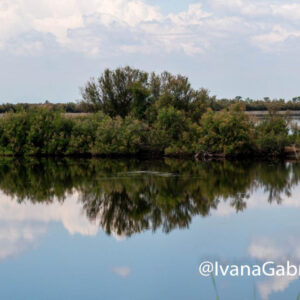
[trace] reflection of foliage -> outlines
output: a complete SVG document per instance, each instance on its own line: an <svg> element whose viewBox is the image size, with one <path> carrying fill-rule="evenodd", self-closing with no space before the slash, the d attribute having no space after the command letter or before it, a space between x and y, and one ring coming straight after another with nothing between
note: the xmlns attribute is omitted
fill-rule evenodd
<svg viewBox="0 0 300 300"><path fill-rule="evenodd" d="M21 202L25 200L50 203L55 200L64 201L65 197L76 190L79 194L79 199L83 204L83 209L90 220L97 222L108 233L114 232L119 235L129 235L149 229L156 230L161 227L165 232L169 232L175 228L187 228L195 215L207 216L212 209L216 209L220 201L230 201L230 205L240 212L246 208L246 202L253 190L260 187L269 193L269 201L281 202L282 193L290 197L292 187L298 183L300 178L300 165L296 164L277 163L273 165L260 163L256 164L237 164L230 162L199 162L167 159L163 161L153 161L90 159L81 159L77 160L67 159L60 160L46 159L37 160L33 159L19 160L6 158L1 160L0 167L0 189L5 193L16 198Z"/></svg>
<svg viewBox="0 0 300 300"><path fill-rule="evenodd" d="M274 165L267 164L259 167L260 169L258 173L262 175L259 178L259 185L264 188L265 191L269 193L268 201L271 203L275 201L275 202L280 203L282 202L282 198L281 198L283 194L289 197L291 196L291 188L299 182L300 176L300 170L299 165L295 165L282 163L278 163Z"/></svg>

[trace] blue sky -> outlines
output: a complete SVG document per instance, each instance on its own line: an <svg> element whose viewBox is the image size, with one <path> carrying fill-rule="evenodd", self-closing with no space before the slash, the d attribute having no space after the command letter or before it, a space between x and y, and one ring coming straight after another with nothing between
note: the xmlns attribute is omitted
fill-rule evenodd
<svg viewBox="0 0 300 300"><path fill-rule="evenodd" d="M92 76L97 76L107 67L112 68L128 65L146 70L159 72L164 70L187 75L195 88L205 87L220 98L238 96L257 98L268 96L275 98L289 98L300 95L298 80L300 73L299 63L300 29L300 2L293 0L268 0L264 1L236 0L185 1L179 0L164 1L158 0L50 0L0 0L0 22L5 25L0 27L0 102L74 101L80 98L79 88Z"/></svg>

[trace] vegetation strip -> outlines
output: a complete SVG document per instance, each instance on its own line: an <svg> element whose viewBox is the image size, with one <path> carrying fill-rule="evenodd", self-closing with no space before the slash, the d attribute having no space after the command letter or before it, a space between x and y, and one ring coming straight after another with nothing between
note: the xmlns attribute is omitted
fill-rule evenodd
<svg viewBox="0 0 300 300"><path fill-rule="evenodd" d="M144 72L127 67L113 71L107 70L97 80L91 79L82 90L83 100L81 105L94 113L82 115L76 118L72 117L66 118L63 110L57 111L50 105L41 106L37 105L32 106L5 114L0 119L0 155L36 156L45 155L130 155L149 154L173 156L218 157L280 156L284 155L288 145L289 154L293 152L297 153L297 146L300 142L298 129L294 127L290 131L288 118L278 114L278 106L272 102L268 107L269 113L266 118L256 123L251 115L245 113L245 104L241 99L237 99L221 110L215 108L216 103L214 98L209 96L206 90L193 90L187 78L180 75L175 76L166 72L159 75Z"/></svg>

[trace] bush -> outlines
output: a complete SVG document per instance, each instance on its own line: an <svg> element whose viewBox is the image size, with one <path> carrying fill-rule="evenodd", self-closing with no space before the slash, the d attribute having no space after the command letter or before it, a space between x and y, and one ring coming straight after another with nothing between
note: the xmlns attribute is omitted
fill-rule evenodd
<svg viewBox="0 0 300 300"><path fill-rule="evenodd" d="M288 121L281 117L274 115L273 116L269 116L269 118L260 122L255 129L255 144L258 152L267 155L279 155L283 154L284 148L286 146L289 144L290 138L288 134L289 132L288 125Z"/></svg>
<svg viewBox="0 0 300 300"><path fill-rule="evenodd" d="M200 123L201 129L201 137L199 141L198 148L199 151L205 151L211 153L218 153L226 155L232 155L247 154L251 152L252 148L254 128L248 117L244 113L239 105L233 105L228 112L226 109L219 112L214 112L210 110L206 113L203 116Z"/></svg>
<svg viewBox="0 0 300 300"><path fill-rule="evenodd" d="M59 113L48 110L44 108L36 108L27 112L11 113L4 116L0 121L0 149L3 154L20 155L39 155L60 154L64 154L67 148L72 128L72 121L62 117Z"/></svg>
<svg viewBox="0 0 300 300"><path fill-rule="evenodd" d="M14 113L9 113L0 118L0 155L30 155L34 156L49 155L97 155L136 154L141 152L156 153L171 155L190 155L200 152L206 152L210 154L221 154L225 156L231 156L255 154L264 155L282 155L285 146L299 143L299 131L296 129L289 135L288 121L274 114L270 115L268 119L261 122L255 126L243 112L243 107L236 103L227 110L216 112L209 110L202 117L199 122L193 120L189 113L177 109L170 105L157 111L152 123L144 122L133 116L121 117L111 117L100 112L82 117L67 118L62 114L47 107L37 107Z"/></svg>
<svg viewBox="0 0 300 300"><path fill-rule="evenodd" d="M137 153L141 149L143 142L143 137L146 129L144 124L137 120L135 120L129 117L123 119L120 117L112 118L106 115L101 121L97 127L96 133L95 144L92 150L92 154L133 154Z"/></svg>
<svg viewBox="0 0 300 300"><path fill-rule="evenodd" d="M139 152L145 142L146 126L141 122L130 117L123 119L120 117L112 118L100 112L91 116L73 119L68 119L64 117L59 113L47 110L43 108L39 108L27 112L23 112L12 114L7 114L4 118L0 119L0 150L2 154L9 155L64 155L87 154L133 154Z"/></svg>
<svg viewBox="0 0 300 300"><path fill-rule="evenodd" d="M98 125L105 116L102 112L85 117L75 119L73 125L72 130L68 147L66 154L77 155L75 154L84 155L90 154L95 146L96 133Z"/></svg>
<svg viewBox="0 0 300 300"><path fill-rule="evenodd" d="M199 127L194 123L187 117L185 116L184 112L177 110L174 107L170 106L169 107L161 109L159 113L156 121L153 125L152 134L150 135L152 148L156 149L165 153L166 154L181 154L194 153L195 143L199 134Z"/></svg>

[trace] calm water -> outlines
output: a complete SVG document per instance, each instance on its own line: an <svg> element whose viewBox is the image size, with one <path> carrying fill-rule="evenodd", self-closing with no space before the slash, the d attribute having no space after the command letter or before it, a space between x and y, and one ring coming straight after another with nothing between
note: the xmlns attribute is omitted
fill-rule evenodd
<svg viewBox="0 0 300 300"><path fill-rule="evenodd" d="M118 299L123 300L208 299L297 299L300 292L300 277L227 277L206 278L199 276L198 267L202 260L217 260L224 263L246 264L261 263L270 260L280 263L288 259L295 264L300 264L300 163L257 163L247 164L224 162L205 163L175 160L149 161L126 160L33 160L20 161L12 159L0 160L0 299Z"/></svg>

